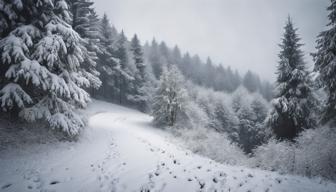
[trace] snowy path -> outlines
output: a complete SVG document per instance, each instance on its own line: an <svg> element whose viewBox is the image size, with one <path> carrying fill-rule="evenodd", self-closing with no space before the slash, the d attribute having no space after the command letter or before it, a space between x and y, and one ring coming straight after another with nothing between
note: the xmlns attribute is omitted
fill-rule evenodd
<svg viewBox="0 0 336 192"><path fill-rule="evenodd" d="M171 143L162 131L152 128L150 124L151 117L133 110L102 102L95 102L88 110L92 115L89 122L90 128L77 143L63 143L28 146L21 149L16 149L5 151L0 154L0 191L72 191L169 191L257 191L300 191L304 192L313 191L336 191L336 185L315 179L311 180L306 178L281 175L272 172L222 165L203 157L194 154Z"/></svg>

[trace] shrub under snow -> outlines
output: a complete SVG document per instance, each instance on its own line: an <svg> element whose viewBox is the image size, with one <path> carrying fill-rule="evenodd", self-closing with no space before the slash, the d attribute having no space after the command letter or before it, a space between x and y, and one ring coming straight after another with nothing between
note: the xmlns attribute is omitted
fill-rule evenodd
<svg viewBox="0 0 336 192"><path fill-rule="evenodd" d="M231 142L231 141L225 133L219 133L215 131L209 129L203 128L196 128L192 129L174 129L176 135L178 135L184 142L189 149L194 152L201 155L205 156L222 163L226 163L232 165L244 165L247 161L247 157L241 149L235 144Z"/></svg>
<svg viewBox="0 0 336 192"><path fill-rule="evenodd" d="M296 143L292 143L284 141L280 142L273 139L266 144L259 147L255 150L255 156L252 160L253 167L254 166L260 167L269 170L275 170L284 173L298 174L308 176L320 176L336 181L336 139L336 131L334 128L322 127L323 128L305 130L300 136L296 138Z"/></svg>

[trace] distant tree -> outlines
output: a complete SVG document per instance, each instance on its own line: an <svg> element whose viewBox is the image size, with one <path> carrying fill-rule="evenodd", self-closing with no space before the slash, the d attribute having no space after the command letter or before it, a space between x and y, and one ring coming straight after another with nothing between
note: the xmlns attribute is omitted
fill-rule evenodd
<svg viewBox="0 0 336 192"><path fill-rule="evenodd" d="M236 91L232 93L232 103L231 101L232 108L235 113L237 113L241 108L247 101L246 97L249 95L247 89L245 87L241 86L239 87L235 90Z"/></svg>
<svg viewBox="0 0 336 192"><path fill-rule="evenodd" d="M179 48L176 44L174 48L173 47L172 55L173 59L172 63L176 64L179 68L180 67L182 58L180 49Z"/></svg>
<svg viewBox="0 0 336 192"><path fill-rule="evenodd" d="M272 84L267 81L264 81L261 83L260 92L267 101L270 101L273 97L273 91L274 89Z"/></svg>
<svg viewBox="0 0 336 192"><path fill-rule="evenodd" d="M273 109L271 112L268 123L272 128L276 136L281 139L292 139L298 135L302 130L314 127L316 124L315 114L316 110L316 100L314 97L309 74L306 69L302 51L299 49L302 45L294 27L292 21L289 16L285 29L284 36L280 45L281 49L279 56L280 60L277 71L278 76L277 79L276 95L272 102L273 104Z"/></svg>
<svg viewBox="0 0 336 192"><path fill-rule="evenodd" d="M256 143L259 131L257 130L255 122L256 120L256 115L249 104L245 104L247 105L242 105L237 114L239 120L238 133L238 144L243 148L245 152L249 153L256 145L258 143Z"/></svg>
<svg viewBox="0 0 336 192"><path fill-rule="evenodd" d="M268 111L267 101L259 94L255 93L252 95L243 87L241 87L233 93L233 108L235 111L239 122L237 128L236 134L231 134L236 137L231 137L234 141L238 143L246 153L250 153L253 149L264 142L266 138L266 128L264 122L266 118Z"/></svg>
<svg viewBox="0 0 336 192"><path fill-rule="evenodd" d="M261 95L257 94L256 96L255 94L251 102L251 107L253 111L256 115L256 123L261 124L263 124L267 116L268 112L268 104L267 102Z"/></svg>
<svg viewBox="0 0 336 192"><path fill-rule="evenodd" d="M205 64L203 73L204 73L203 77L204 77L202 84L204 86L209 88L213 88L214 86L215 70L215 68L210 57L207 57Z"/></svg>
<svg viewBox="0 0 336 192"><path fill-rule="evenodd" d="M239 123L238 119L236 115L228 105L224 103L226 101L223 99L218 98L214 103L215 106L214 111L215 118L217 123L216 123L214 128L218 131L221 132L226 132L232 140L236 141L238 137L238 127Z"/></svg>
<svg viewBox="0 0 336 192"><path fill-rule="evenodd" d="M131 46L130 50L132 51L133 55L134 62L139 72L142 79L144 78L145 71L144 58L142 48L139 40L137 36L138 35L134 35L134 36L131 41Z"/></svg>
<svg viewBox="0 0 336 192"><path fill-rule="evenodd" d="M326 107L322 116L322 123L327 123L329 122L334 125L336 124L336 75L335 77L336 71L336 64L335 60L336 56L336 47L335 43L336 31L336 0L331 0L331 4L327 9L329 12L328 19L329 17L328 29L320 33L318 37L317 44L316 49L317 47L317 52L313 54L314 59L315 63L314 71L319 72L319 78L321 81L323 86L327 92L327 96Z"/></svg>
<svg viewBox="0 0 336 192"><path fill-rule="evenodd" d="M249 89L249 92L254 93L252 92L257 92L259 90L260 86L260 80L258 76L254 74L249 70L248 71L245 75L243 79L243 84L248 91Z"/></svg>
<svg viewBox="0 0 336 192"><path fill-rule="evenodd" d="M100 74L100 77L102 81L102 85L94 97L101 97L110 101L114 101L117 97L119 92L118 87L118 69L120 69L120 61L115 54L117 49L116 42L118 34L116 30L112 27L108 18L105 13L99 22L99 50L97 53L98 60L97 61L97 69Z"/></svg>
<svg viewBox="0 0 336 192"><path fill-rule="evenodd" d="M155 39L153 39L149 50L148 51L148 60L151 65L153 74L157 78L155 79L159 79L162 71L162 67L163 67L161 58L160 54L159 47Z"/></svg>
<svg viewBox="0 0 336 192"><path fill-rule="evenodd" d="M134 80L134 76L135 76L132 72L130 68L132 64L131 59L129 47L129 43L123 31L122 31L117 40L116 43L117 51L116 49L115 55L119 60L119 66L121 67L116 68L118 79L117 86L119 91L118 93L119 95L117 101L121 104L127 104L129 101L129 97L131 96L131 92Z"/></svg>
<svg viewBox="0 0 336 192"><path fill-rule="evenodd" d="M184 116L185 114L184 108L187 100L188 95L186 89L183 87L184 81L182 74L179 71L174 65L170 65L168 68L164 68L163 72L160 78L160 83L158 88L154 96L153 107L153 111L152 113L154 117L154 123L158 125L171 126L175 126L178 116Z"/></svg>
<svg viewBox="0 0 336 192"><path fill-rule="evenodd" d="M130 50L132 51L134 63L135 63L136 69L133 85L132 99L131 100L136 103L136 104L141 111L145 111L146 107L146 99L147 99L146 95L147 95L146 91L144 87L146 83L147 79L145 68L146 68L144 61L144 57L141 45L137 35L134 35L134 36L131 41L131 46Z"/></svg>
<svg viewBox="0 0 336 192"><path fill-rule="evenodd" d="M189 72L191 65L192 67L191 62L191 57L189 53L185 53L183 56L181 63L181 67L180 69L185 78L190 79L191 77L190 70Z"/></svg>

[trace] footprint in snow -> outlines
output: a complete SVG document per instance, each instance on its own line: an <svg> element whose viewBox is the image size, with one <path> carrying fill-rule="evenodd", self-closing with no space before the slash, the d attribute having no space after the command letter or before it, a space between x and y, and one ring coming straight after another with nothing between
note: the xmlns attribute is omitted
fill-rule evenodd
<svg viewBox="0 0 336 192"><path fill-rule="evenodd" d="M221 177L226 177L228 175L226 173L222 172L220 172L219 175Z"/></svg>
<svg viewBox="0 0 336 192"><path fill-rule="evenodd" d="M173 162L175 164L180 165L180 162L178 160L174 159Z"/></svg>
<svg viewBox="0 0 336 192"><path fill-rule="evenodd" d="M278 178L275 179L279 184L283 181L279 178Z"/></svg>
<svg viewBox="0 0 336 192"><path fill-rule="evenodd" d="M205 186L205 182L201 180L198 181L198 182L200 186L200 189L203 189Z"/></svg>
<svg viewBox="0 0 336 192"><path fill-rule="evenodd" d="M0 188L3 189L5 189L10 187L11 186L13 185L10 183L4 185Z"/></svg>
<svg viewBox="0 0 336 192"><path fill-rule="evenodd" d="M55 181L52 181L51 180L50 185L55 185L61 182L57 181L56 179Z"/></svg>

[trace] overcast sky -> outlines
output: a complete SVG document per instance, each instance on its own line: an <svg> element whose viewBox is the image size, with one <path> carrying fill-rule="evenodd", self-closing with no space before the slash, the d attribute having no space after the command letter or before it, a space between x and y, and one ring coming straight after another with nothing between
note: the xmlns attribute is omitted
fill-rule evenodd
<svg viewBox="0 0 336 192"><path fill-rule="evenodd" d="M105 13L109 16L112 23L118 30L123 29L129 38L136 32L144 44L145 41L151 41L154 37L159 41L163 40L171 47L177 44L182 51L188 51L193 54L199 54L204 61L209 55L214 62L237 69L243 74L248 68L258 73L262 78L266 79L273 80L278 59L277 55L279 51L278 43L279 44L287 16L291 15L302 39L305 44L304 49L307 63L312 64L312 59L309 53L314 51L316 37L321 30L324 29L327 22L327 13L326 8L329 4L329 0L93 0L99 14Z"/></svg>

